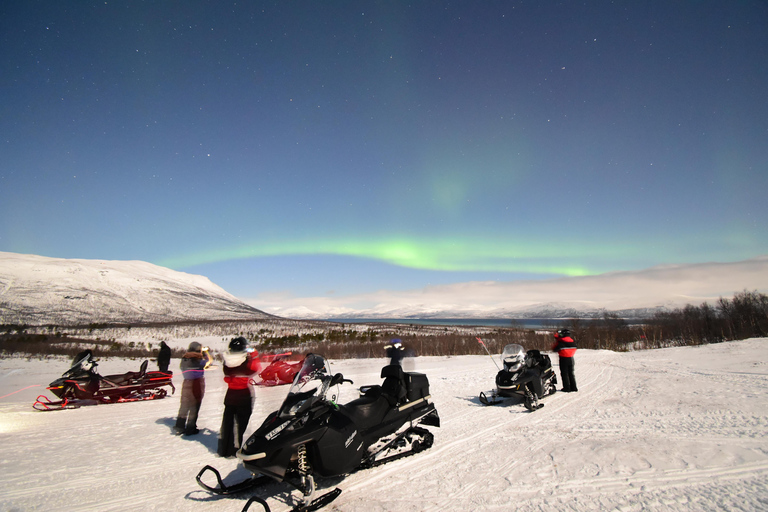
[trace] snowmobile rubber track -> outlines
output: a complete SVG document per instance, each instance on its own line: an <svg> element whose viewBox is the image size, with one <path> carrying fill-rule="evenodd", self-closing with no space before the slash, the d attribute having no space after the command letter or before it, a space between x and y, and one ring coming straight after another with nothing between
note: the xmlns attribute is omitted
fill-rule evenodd
<svg viewBox="0 0 768 512"><path fill-rule="evenodd" d="M90 399L65 399L53 401L45 395L39 395L33 405L33 409L44 412L79 408L85 406L89 406L96 405L100 403L98 400Z"/></svg>
<svg viewBox="0 0 768 512"><path fill-rule="evenodd" d="M372 468L419 453L431 447L433 442L433 434L427 429L419 427L411 427L398 436L394 438L377 452L377 454L389 448L397 443L401 439L410 433L415 433L423 437L427 442L423 445L419 445L419 449L412 449L387 457L374 461L367 461L362 463L358 468L359 470Z"/></svg>
<svg viewBox="0 0 768 512"><path fill-rule="evenodd" d="M232 485L228 485L224 484L219 471L210 465L205 465L196 476L196 480L202 488L214 494L221 495L227 495L239 493L274 481L273 479L263 475L257 475ZM208 471L213 472L217 481L218 487L212 487L206 484L202 480L202 475Z"/></svg>

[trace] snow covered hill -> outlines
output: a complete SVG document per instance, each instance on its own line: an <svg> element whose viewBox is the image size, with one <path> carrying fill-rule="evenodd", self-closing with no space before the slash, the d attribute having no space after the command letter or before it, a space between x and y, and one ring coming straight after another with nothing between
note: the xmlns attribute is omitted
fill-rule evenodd
<svg viewBox="0 0 768 512"><path fill-rule="evenodd" d="M241 320L273 317L232 296L203 276L187 274L139 261L116 261L64 259L0 252L0 324L59 325L85 325L93 323L127 323L166 322L186 320Z"/></svg>
<svg viewBox="0 0 768 512"><path fill-rule="evenodd" d="M657 311L667 311L690 304L696 306L706 302L715 305L720 297L730 298L744 290L768 293L768 255L738 262L665 265L634 271L613 272L597 275L536 280L467 282L429 286L425 288L399 291L385 290L358 295L291 298L262 296L246 301L281 317L315 319L354 318L386 319L431 318L508 318L524 319L547 318L602 318L605 312L617 313L621 318L649 318Z"/></svg>
<svg viewBox="0 0 768 512"><path fill-rule="evenodd" d="M496 369L487 355L405 359L406 369L426 373L442 425L435 429L434 447L422 453L341 478L318 481L320 491L340 487L342 495L324 510L331 512L373 512L560 511L581 512L601 510L678 512L699 511L768 510L768 338L709 345L627 353L581 350L577 355L578 393L558 393L545 399L545 408L530 414L519 404L484 407L477 400L478 391L491 389ZM102 512L133 510L149 511L240 512L250 494L227 497L211 496L198 487L194 478L204 465L215 465L229 483L247 477L235 459L218 459L216 449L226 386L220 369L209 371L199 421L200 435L177 438L170 433L179 405L179 394L153 402L104 405L52 412L36 412L30 407L36 396L70 365L62 360L29 361L21 358L0 361L0 510L17 512L28 510ZM355 386L378 383L383 359L331 361L332 369L355 381L340 388L342 404L357 397ZM287 387L258 388L249 433L280 404ZM274 512L287 512L288 487L272 483L259 491ZM104 375L138 368L140 362L112 359L100 362Z"/></svg>

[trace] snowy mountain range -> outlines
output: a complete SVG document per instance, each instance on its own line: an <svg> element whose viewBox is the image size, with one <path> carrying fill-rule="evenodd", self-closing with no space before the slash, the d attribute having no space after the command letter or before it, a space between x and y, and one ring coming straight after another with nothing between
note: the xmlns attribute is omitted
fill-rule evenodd
<svg viewBox="0 0 768 512"><path fill-rule="evenodd" d="M273 317L241 301L202 276L183 273L140 261L117 261L64 259L0 252L0 324L57 325L87 325L93 323L140 323L217 320L248 320Z"/></svg>
<svg viewBox="0 0 768 512"><path fill-rule="evenodd" d="M379 291L370 294L341 297L293 297L286 301L264 296L241 300L228 293L205 277L179 272L145 262L64 259L0 252L0 324L57 325L86 325L94 323L146 323L188 321L249 320L278 317L296 319L426 319L437 318L476 319L487 318L516 319L601 318L607 311L628 319L650 317L654 312L707 302L714 305L719 297L729 298L742 290L768 292L768 257L764 256L740 262L658 266L638 271L616 272L590 276L533 281L495 282L467 282L401 291Z"/></svg>
<svg viewBox="0 0 768 512"><path fill-rule="evenodd" d="M738 262L717 262L658 266L642 270L614 272L591 276L567 277L539 280L465 282L400 291L386 290L365 294L345 296L301 297L260 296L245 300L272 314L287 318L326 319L362 318L373 319L488 318L520 319L599 318L606 312L616 313L623 318L647 318L655 312L680 308L688 304L697 306L705 302L715 305L720 297L729 298L744 290L768 293L768 256L762 256Z"/></svg>
<svg viewBox="0 0 768 512"><path fill-rule="evenodd" d="M389 308L385 304L375 308L365 309L335 308L327 310L315 311L305 307L288 308L275 310L275 313L285 318L338 321L366 319L371 320L462 319L539 319L602 318L607 313L615 314L624 319L643 319L651 317L655 312L670 311L683 305L669 302L658 306L617 309L611 309L604 307L591 307L577 304L557 303L539 303L523 307L507 308L467 308L460 305L442 305L438 306L418 305L409 305Z"/></svg>

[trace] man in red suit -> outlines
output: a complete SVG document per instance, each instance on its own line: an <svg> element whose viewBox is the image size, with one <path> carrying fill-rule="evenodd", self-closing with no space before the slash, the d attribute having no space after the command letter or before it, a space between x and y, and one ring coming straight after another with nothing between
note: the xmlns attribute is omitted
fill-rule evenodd
<svg viewBox="0 0 768 512"><path fill-rule="evenodd" d="M569 329L562 329L554 333L555 342L552 347L552 350L558 353L560 370L563 386L562 392L578 392L574 372L575 363L574 358L577 347L576 343L571 337Z"/></svg>

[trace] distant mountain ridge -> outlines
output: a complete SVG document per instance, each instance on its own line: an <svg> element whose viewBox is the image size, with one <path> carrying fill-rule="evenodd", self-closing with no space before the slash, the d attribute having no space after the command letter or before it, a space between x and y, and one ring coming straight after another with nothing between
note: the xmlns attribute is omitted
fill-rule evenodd
<svg viewBox="0 0 768 512"><path fill-rule="evenodd" d="M55 325L85 325L93 323L146 323L188 321L249 320L275 317L243 302L202 276L180 272L141 261L122 261L65 259L0 252L0 324Z"/></svg>
<svg viewBox="0 0 768 512"><path fill-rule="evenodd" d="M668 302L655 306L614 309L603 306L588 306L583 303L550 302L517 307L508 307L488 308L468 307L457 304L443 304L435 305L415 304L398 307L390 307L382 306L366 309L337 308L332 310L316 312L304 307L280 310L280 316L288 318L339 321L358 319L383 320L412 320L421 319L425 320L444 319L514 319L518 320L535 319L569 319L573 318L592 319L601 319L607 314L614 314L629 320L638 320L652 317L655 313L671 311L680 306L679 303Z"/></svg>
<svg viewBox="0 0 768 512"><path fill-rule="evenodd" d="M649 318L657 312L669 311L691 305L698 306L705 302L715 306L720 297L729 298L744 290L768 293L768 254L743 261L661 265L641 270L619 271L587 276L563 277L541 280L463 282L399 291L387 290L348 296L307 297L285 300L262 297L249 301L274 314L289 318L342 320L349 319L520 319L602 318L608 312L627 319Z"/></svg>
<svg viewBox="0 0 768 512"><path fill-rule="evenodd" d="M377 320L383 319L392 320L396 319L409 320L422 319L426 320L443 319L513 319L517 320L538 319L570 319L574 318L589 319L601 319L607 314L614 314L624 319L635 320L650 318L656 313L670 311L676 308L672 305L662 305L655 307L632 308L617 310L611 310L603 307L595 308L588 308L558 304L540 304L520 309L499 309L480 311L468 311L460 309L439 309L403 308L388 310L350 310L324 315L304 310L286 311L281 312L289 318L319 319L337 321L356 319L364 319Z"/></svg>

